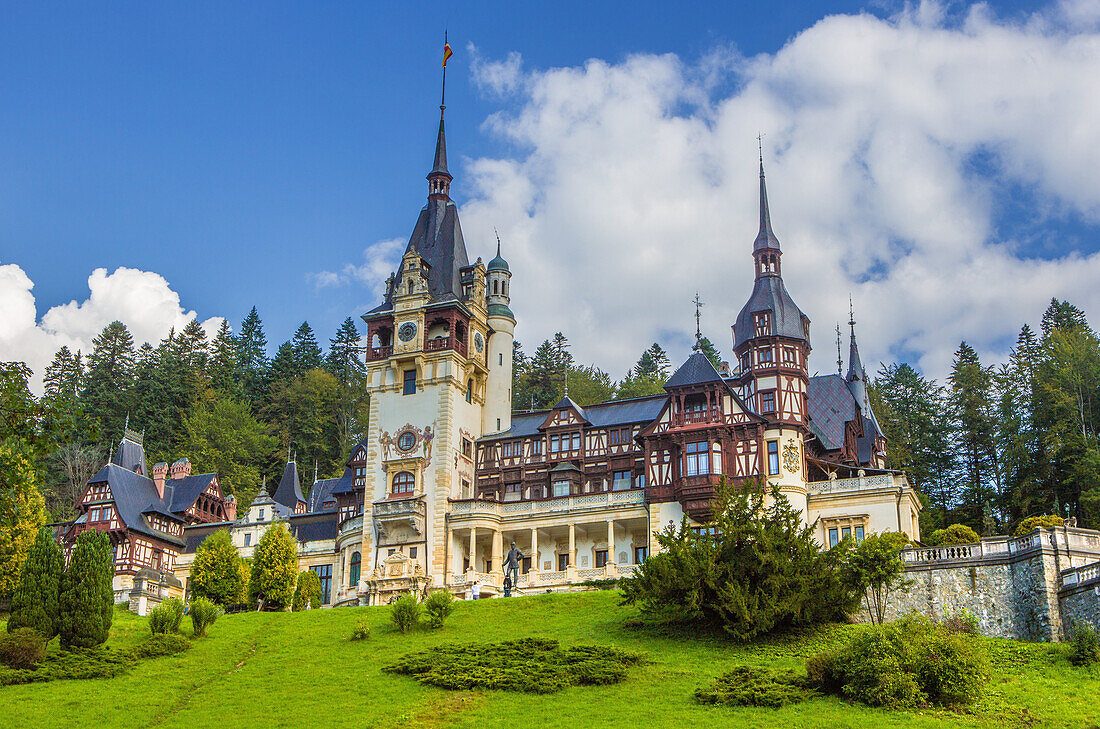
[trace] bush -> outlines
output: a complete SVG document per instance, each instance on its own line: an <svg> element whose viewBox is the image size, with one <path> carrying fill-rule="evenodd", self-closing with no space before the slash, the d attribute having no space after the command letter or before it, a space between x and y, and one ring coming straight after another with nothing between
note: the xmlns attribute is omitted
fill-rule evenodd
<svg viewBox="0 0 1100 729"><path fill-rule="evenodd" d="M809 692L801 685L802 681L791 671L781 673L773 669L748 666L738 666L715 680L709 687L696 689L694 696L697 702L705 704L721 704L731 706L753 706L777 708L809 698Z"/></svg>
<svg viewBox="0 0 1100 729"><path fill-rule="evenodd" d="M219 530L206 537L196 550L190 573L189 583L192 596L206 598L219 605L241 604L246 598L247 573L242 569L241 560L236 549L233 545L228 530Z"/></svg>
<svg viewBox="0 0 1100 729"><path fill-rule="evenodd" d="M920 616L912 615L893 623L876 626L860 633L842 648L812 657L806 663L808 682L822 691L874 706L893 708L908 708L929 703L943 705L967 704L977 698L988 679L988 662L980 645L970 636L954 634Z"/></svg>
<svg viewBox="0 0 1100 729"><path fill-rule="evenodd" d="M207 630L216 620L220 612L218 607L214 602L202 597L192 599L188 612L192 620L193 628L193 635L196 637L202 637L206 635Z"/></svg>
<svg viewBox="0 0 1100 729"><path fill-rule="evenodd" d="M1073 665L1079 666L1092 665L1100 662L1100 637L1094 627L1087 624L1079 623L1074 625L1071 638L1072 648L1068 658Z"/></svg>
<svg viewBox="0 0 1100 729"><path fill-rule="evenodd" d="M966 525L956 523L945 528L933 531L926 541L931 546L943 546L973 544L981 541L980 537L975 530Z"/></svg>
<svg viewBox="0 0 1100 729"><path fill-rule="evenodd" d="M430 627L438 629L442 627L446 618L452 614L455 608L455 601L453 595L444 589L431 593L423 605L428 615L428 620Z"/></svg>
<svg viewBox="0 0 1100 729"><path fill-rule="evenodd" d="M1021 521L1014 533L1014 537L1022 537L1028 535L1037 528L1048 528L1062 526L1064 521L1061 517L1054 515L1043 515L1029 517Z"/></svg>
<svg viewBox="0 0 1100 729"><path fill-rule="evenodd" d="M700 533L684 519L678 529L672 525L655 536L662 551L644 561L630 577L620 580L624 604L637 605L647 619L686 623L698 627L701 622L720 626L741 642L767 633L845 619L858 604L859 593L841 571L848 545L823 552L815 540L813 526L805 526L802 513L792 508L776 487L767 492L759 479L735 489L722 480L712 504L714 517L705 533Z"/></svg>
<svg viewBox="0 0 1100 729"><path fill-rule="evenodd" d="M126 651L112 651L103 647L95 647L73 650L62 650L55 654L48 654L37 670L0 669L0 685L7 685L67 679L109 678L121 675L127 672L134 661L133 653Z"/></svg>
<svg viewBox="0 0 1100 729"><path fill-rule="evenodd" d="M491 644L445 645L406 655L397 662L382 669L388 672L412 676L422 683L455 690L492 689L534 693L552 693L570 686L611 684L624 680L627 667L644 662L642 654L599 646L577 646L563 650L555 640L528 639Z"/></svg>
<svg viewBox="0 0 1100 729"><path fill-rule="evenodd" d="M176 598L170 598L154 608L149 614L148 626L153 634L159 634L178 633L184 612L183 602Z"/></svg>
<svg viewBox="0 0 1100 729"><path fill-rule="evenodd" d="M371 637L371 629L369 623L364 619L360 618L357 622L353 630L350 638L352 641L367 640Z"/></svg>
<svg viewBox="0 0 1100 729"><path fill-rule="evenodd" d="M872 622L881 624L884 620L885 612L890 593L905 584L904 565L900 557L900 550L908 544L908 537L900 531L869 535L848 554L842 565L845 582L862 592L865 607Z"/></svg>
<svg viewBox="0 0 1100 729"><path fill-rule="evenodd" d="M93 647L102 644L108 638L113 617L114 599L112 583L114 571L114 553L107 535L96 530L85 530L77 536L68 567L62 579L59 600L59 630L62 649Z"/></svg>
<svg viewBox="0 0 1100 729"><path fill-rule="evenodd" d="M978 617L966 609L947 618L943 622L943 626L948 632L953 633L975 635L980 634Z"/></svg>
<svg viewBox="0 0 1100 729"><path fill-rule="evenodd" d="M313 570L304 570L298 574L296 589L293 597L292 610L296 612L309 608L318 608L322 606L323 590L318 576Z"/></svg>
<svg viewBox="0 0 1100 729"><path fill-rule="evenodd" d="M37 666L45 656L45 641L38 631L31 628L19 628L8 634L0 637L0 663L14 669L31 669Z"/></svg>
<svg viewBox="0 0 1100 729"><path fill-rule="evenodd" d="M409 633L418 623L420 618L421 606L417 601L415 596L411 594L407 594L399 596L391 607L391 621L398 630L403 633Z"/></svg>
<svg viewBox="0 0 1100 729"><path fill-rule="evenodd" d="M59 626L59 596L64 567L61 551L50 530L45 528L40 530L29 550L13 595L7 629L9 633L21 628L34 628L47 642L58 634Z"/></svg>
<svg viewBox="0 0 1100 729"><path fill-rule="evenodd" d="M186 637L177 633L171 634L156 634L152 635L132 650L131 654L136 658L145 659L176 654L190 649L193 645Z"/></svg>
<svg viewBox="0 0 1100 729"><path fill-rule="evenodd" d="M292 605L298 564L297 555L297 543L283 522L278 522L267 530L260 538L251 561L248 585L251 602L260 601L261 606L267 609L281 610Z"/></svg>

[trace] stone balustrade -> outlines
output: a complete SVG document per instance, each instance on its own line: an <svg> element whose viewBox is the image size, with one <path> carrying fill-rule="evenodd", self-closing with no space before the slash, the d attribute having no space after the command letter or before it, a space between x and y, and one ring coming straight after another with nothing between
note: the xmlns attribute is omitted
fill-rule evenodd
<svg viewBox="0 0 1100 729"><path fill-rule="evenodd" d="M361 531L362 527L362 515L360 515L346 520L339 526L338 537L342 537L354 531Z"/></svg>
<svg viewBox="0 0 1100 729"><path fill-rule="evenodd" d="M822 493L859 491L886 488L898 488L906 484L904 476L896 476L889 474L872 475L843 479L831 479L823 481L811 482L807 484L807 491L814 493Z"/></svg>
<svg viewBox="0 0 1100 729"><path fill-rule="evenodd" d="M618 506L644 505L645 501L645 494L643 489L624 490L519 501L510 501L500 502L481 499L451 500L450 505L451 517L477 517L508 518L514 516L527 516L565 512L572 513Z"/></svg>
<svg viewBox="0 0 1100 729"><path fill-rule="evenodd" d="M1004 536L985 538L979 543L933 547L922 547L902 550L901 555L902 560L914 567L924 564L962 562L995 559L999 560L1012 559L1017 555L1040 550L1045 546L1058 549L1100 554L1100 532L1072 527L1057 527L1045 529L1038 529L1020 538Z"/></svg>
<svg viewBox="0 0 1100 729"><path fill-rule="evenodd" d="M1074 569L1063 571L1061 575L1063 587L1073 587L1095 581L1100 581L1100 562L1095 563Z"/></svg>

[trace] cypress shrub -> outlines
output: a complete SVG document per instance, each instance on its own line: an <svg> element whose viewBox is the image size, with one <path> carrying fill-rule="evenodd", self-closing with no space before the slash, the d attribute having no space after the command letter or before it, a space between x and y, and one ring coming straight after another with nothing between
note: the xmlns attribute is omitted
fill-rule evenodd
<svg viewBox="0 0 1100 729"><path fill-rule="evenodd" d="M103 533L89 529L81 533L76 539L69 565L61 581L61 590L59 600L59 633L61 637L61 646L65 649L94 647L106 641L109 635L113 611L113 553L108 537Z"/></svg>
<svg viewBox="0 0 1100 729"><path fill-rule="evenodd" d="M424 604L424 608L428 615L428 620L430 627L438 629L442 627L446 618L452 613L455 607L455 601L453 595L448 591L442 590L431 593Z"/></svg>
<svg viewBox="0 0 1100 729"><path fill-rule="evenodd" d="M253 603L259 601L261 607L280 610L291 606L295 589L295 579L297 571L297 545L284 523L279 522L267 530L260 539L252 558L249 583L250 596Z"/></svg>
<svg viewBox="0 0 1100 729"><path fill-rule="evenodd" d="M40 529L35 541L30 548L12 599L11 612L7 625L8 633L24 628L33 628L47 642L59 633L59 596L62 576L64 572L64 562L59 546L49 530Z"/></svg>
<svg viewBox="0 0 1100 729"><path fill-rule="evenodd" d="M178 633L184 612L183 603L177 598L170 598L154 608L149 615L149 629L154 634L165 634Z"/></svg>
<svg viewBox="0 0 1100 729"><path fill-rule="evenodd" d="M26 627L15 630L4 636L0 636L0 663L14 669L33 669L45 658L45 642L35 629Z"/></svg>
<svg viewBox="0 0 1100 729"><path fill-rule="evenodd" d="M323 593L319 578L313 570L305 570L299 573L293 599L292 610L296 612L311 608L321 608Z"/></svg>
<svg viewBox="0 0 1100 729"><path fill-rule="evenodd" d="M704 704L719 704L731 706L752 706L778 708L788 704L800 702L809 698L809 692L801 685L803 681L790 671L782 672L770 668L741 665L717 678L710 686L697 688L694 693L695 701Z"/></svg>
<svg viewBox="0 0 1100 729"><path fill-rule="evenodd" d="M391 621L401 633L407 633L414 629L420 620L421 606L413 594L403 594L393 604L391 608Z"/></svg>
<svg viewBox="0 0 1100 729"><path fill-rule="evenodd" d="M197 549L190 573L190 587L192 596L206 598L215 603L224 606L243 602L246 596L247 573L241 569L241 559L232 543L228 530L219 530L204 539Z"/></svg>
<svg viewBox="0 0 1100 729"><path fill-rule="evenodd" d="M208 628L215 622L219 614L219 608L215 603L205 598L200 597L191 601L189 611L193 626L193 636L198 637L205 636Z"/></svg>

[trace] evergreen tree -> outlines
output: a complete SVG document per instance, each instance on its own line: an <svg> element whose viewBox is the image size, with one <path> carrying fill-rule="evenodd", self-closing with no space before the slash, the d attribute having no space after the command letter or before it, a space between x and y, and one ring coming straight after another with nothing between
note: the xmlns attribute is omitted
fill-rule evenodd
<svg viewBox="0 0 1100 729"><path fill-rule="evenodd" d="M352 318L347 316L334 338L330 340L330 348L325 360L325 368L335 377L342 387L348 387L357 377L365 374L366 370L365 365L360 356L360 347L361 337Z"/></svg>
<svg viewBox="0 0 1100 729"><path fill-rule="evenodd" d="M604 372L596 367L588 367L578 366L572 368L569 373L569 393L572 400L579 405L584 406L610 401L615 395L615 386L608 373Z"/></svg>
<svg viewBox="0 0 1100 729"><path fill-rule="evenodd" d="M670 363L666 352L656 342L642 354L635 366L632 374L636 377L648 377L663 382L668 379Z"/></svg>
<svg viewBox="0 0 1100 729"><path fill-rule="evenodd" d="M64 570L64 562L58 543L48 528L41 528L34 542L28 551L12 601L7 627L9 633L21 628L34 628L47 642L59 632L59 600L61 580Z"/></svg>
<svg viewBox="0 0 1100 729"><path fill-rule="evenodd" d="M312 570L304 570L298 575L296 588L294 593L292 611L298 611L320 608L323 603L323 590L318 575Z"/></svg>
<svg viewBox="0 0 1100 729"><path fill-rule="evenodd" d="M513 367L512 376L513 380L512 395L512 408L515 413L532 409L534 400L530 385L530 362L523 350L521 342L513 341L513 358L512 363Z"/></svg>
<svg viewBox="0 0 1100 729"><path fill-rule="evenodd" d="M330 340L330 349L325 361L325 369L336 378L340 388L336 413L341 457L349 454L351 448L365 436L368 417L369 393L367 388L366 367L360 356L361 337L352 318L347 317L334 338Z"/></svg>
<svg viewBox="0 0 1100 729"><path fill-rule="evenodd" d="M251 599L259 602L261 608L276 609L283 609L292 605L297 573L297 547L294 539L283 522L278 522L266 531L259 540L252 559L249 586Z"/></svg>
<svg viewBox="0 0 1100 729"><path fill-rule="evenodd" d="M36 421L38 413L38 406L29 388L29 382L32 372L23 362L0 362L0 440L13 437L31 445L36 439L37 434Z"/></svg>
<svg viewBox="0 0 1100 729"><path fill-rule="evenodd" d="M44 375L44 398L76 400L82 386L83 372L80 352L73 354L68 346L62 346L56 353L51 363L46 369Z"/></svg>
<svg viewBox="0 0 1100 729"><path fill-rule="evenodd" d="M220 391L209 390L201 396L182 424L183 436L182 449L197 468L217 473L223 492L236 496L239 510L246 510L260 488L263 468L277 448L278 442L271 434L272 427L255 419L246 403Z"/></svg>
<svg viewBox="0 0 1100 729"><path fill-rule="evenodd" d="M1070 331L1076 329L1088 330L1089 328L1084 312L1067 301L1062 301L1052 298L1051 302L1044 314L1041 321L1041 328L1044 338L1048 337L1054 330Z"/></svg>
<svg viewBox="0 0 1100 729"><path fill-rule="evenodd" d="M275 355L270 364L268 371L268 389L273 389L277 383L285 383L292 380L300 374L296 365L293 344L288 341L279 346Z"/></svg>
<svg viewBox="0 0 1100 729"><path fill-rule="evenodd" d="M237 341L238 355L238 364L245 393L254 409L260 406L265 392L268 373L267 341L263 331L263 326L254 305L242 323Z"/></svg>
<svg viewBox="0 0 1100 729"><path fill-rule="evenodd" d="M177 345L177 352L183 366L197 378L205 374L210 354L205 330L197 319L191 319L179 335Z"/></svg>
<svg viewBox="0 0 1100 729"><path fill-rule="evenodd" d="M709 338L702 336L698 343L700 349L707 357L716 370L721 371L721 366L722 362L720 354Z"/></svg>
<svg viewBox="0 0 1100 729"><path fill-rule="evenodd" d="M219 530L206 537L196 550L195 557L191 568L189 585L193 597L203 597L223 607L245 601L245 581L241 571L240 558L227 530Z"/></svg>
<svg viewBox="0 0 1100 729"><path fill-rule="evenodd" d="M980 533L990 536L995 526L992 509L999 492L1000 482L996 449L994 443L995 427L993 377L991 369L983 366L973 348L963 341L956 353L952 371L949 379L951 387L950 400L952 412L955 418L955 444L957 461L963 483L963 512L967 524Z"/></svg>
<svg viewBox="0 0 1100 729"><path fill-rule="evenodd" d="M26 448L16 441L0 442L0 604L7 604L15 589L23 564L39 530L46 521L45 501L39 489L38 480Z"/></svg>
<svg viewBox="0 0 1100 729"><path fill-rule="evenodd" d="M88 358L88 366L82 394L86 412L100 423L100 432L113 436L122 432L128 408L131 387L133 383L135 358L133 337L125 325L117 320L107 325L93 341L93 348Z"/></svg>
<svg viewBox="0 0 1100 729"><path fill-rule="evenodd" d="M572 355L562 346L562 342L555 343L546 339L536 350L531 359L526 378L526 390L529 398L533 400L533 407L537 409L552 407L563 395L566 368L572 364Z"/></svg>
<svg viewBox="0 0 1100 729"><path fill-rule="evenodd" d="M339 411L341 390L334 376L317 367L292 380L273 382L269 403L263 412L264 418L275 426L280 443L285 447L292 445L297 450L299 463L317 462L322 474L330 475L342 470L345 455L338 419L333 416Z"/></svg>
<svg viewBox="0 0 1100 729"><path fill-rule="evenodd" d="M309 370L321 367L322 363L322 352L313 331L308 322L303 322L295 333L292 343L294 370L294 375L297 376Z"/></svg>
<svg viewBox="0 0 1100 729"><path fill-rule="evenodd" d="M62 649L94 647L106 641L109 635L113 614L113 551L106 534L93 529L88 529L77 535L69 564L62 578L59 602L59 631Z"/></svg>
<svg viewBox="0 0 1100 729"><path fill-rule="evenodd" d="M651 376L637 376L631 371L616 385L615 399L621 400L639 397L651 396L665 394L664 381Z"/></svg>
<svg viewBox="0 0 1100 729"><path fill-rule="evenodd" d="M238 343L232 334L228 322L224 319L211 345L208 371L211 387L228 392L243 393L243 373L240 365Z"/></svg>

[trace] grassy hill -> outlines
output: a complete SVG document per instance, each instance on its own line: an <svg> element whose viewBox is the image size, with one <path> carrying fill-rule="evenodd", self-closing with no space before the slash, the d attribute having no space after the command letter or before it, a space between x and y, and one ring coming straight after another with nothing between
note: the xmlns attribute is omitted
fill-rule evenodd
<svg viewBox="0 0 1100 729"><path fill-rule="evenodd" d="M721 727L977 727L1000 726L1087 727L1100 725L1100 672L1072 668L1065 660L1063 647L987 639L994 656L994 679L985 700L965 713L934 711L893 714L824 697L777 710L706 707L693 703L692 690L741 662L801 670L804 657L841 640L858 626L832 626L798 638L737 646L721 635L656 633L621 625L637 611L619 606L617 591L460 603L444 629L401 635L389 626L387 608L349 608L298 613L224 615L190 652L140 663L129 675L108 679L0 687L2 725L17 727L158 727L188 729L204 727L486 727ZM379 668L403 653L449 642L495 641L529 636L616 646L647 652L649 664L631 670L626 681L618 685L573 688L551 695L452 691L422 686L409 677L383 673ZM133 645L147 636L146 619L118 611L109 645L118 649ZM362 615L373 625L371 640L351 643L347 636Z"/></svg>

